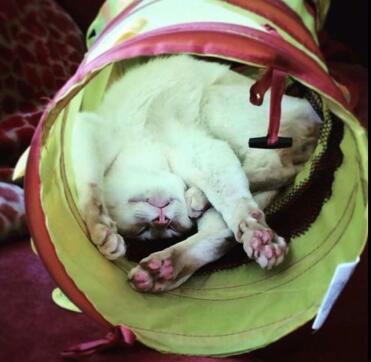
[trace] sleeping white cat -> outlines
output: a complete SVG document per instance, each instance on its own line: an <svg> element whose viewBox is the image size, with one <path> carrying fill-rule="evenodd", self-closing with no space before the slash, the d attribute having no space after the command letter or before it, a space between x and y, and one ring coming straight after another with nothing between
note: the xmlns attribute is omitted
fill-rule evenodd
<svg viewBox="0 0 371 362"><path fill-rule="evenodd" d="M182 235L197 223L197 233L170 248L153 254L141 261L129 274L130 283L138 291L159 292L175 288L189 278L198 268L219 258L237 241L241 243L247 254L265 268L270 268L281 263L288 249L285 241L273 232L266 223L263 210L277 194L281 187L290 183L310 155L316 143L319 119L305 100L284 96L282 104L281 135L294 137L293 147L285 150L249 149L247 140L266 133L269 110L269 91L262 106L256 107L248 103L248 92L254 81L232 71L224 65L204 61L185 55L158 58L131 69L108 90L96 113L80 113L76 119L72 139L72 146L76 151L72 157L78 195L78 206L87 226L92 241L104 256L112 261L126 254L125 236L148 241Z"/></svg>

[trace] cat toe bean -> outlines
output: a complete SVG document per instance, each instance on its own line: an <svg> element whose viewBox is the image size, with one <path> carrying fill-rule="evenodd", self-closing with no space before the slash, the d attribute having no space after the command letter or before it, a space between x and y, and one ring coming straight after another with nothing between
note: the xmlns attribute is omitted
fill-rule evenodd
<svg viewBox="0 0 371 362"><path fill-rule="evenodd" d="M209 203L204 193L199 189L195 187L190 187L187 191L185 195L185 198L188 210L188 214L190 218L194 218L195 219L200 217L205 211L208 207Z"/></svg>
<svg viewBox="0 0 371 362"><path fill-rule="evenodd" d="M135 289L143 292L150 291L153 287L153 280L149 272L145 270L140 266L137 266L130 272L128 277L130 285Z"/></svg>
<svg viewBox="0 0 371 362"><path fill-rule="evenodd" d="M90 231L90 236L92 241L95 245L100 246L104 244L106 240L110 233L110 230L106 225L98 223L92 226L89 231Z"/></svg>
<svg viewBox="0 0 371 362"><path fill-rule="evenodd" d="M268 266L269 262L269 260L263 255L259 256L256 260L256 261L260 266L262 268L266 268Z"/></svg>
<svg viewBox="0 0 371 362"><path fill-rule="evenodd" d="M170 260L165 260L164 264L162 266L161 270L159 274L159 278L161 278L165 280L172 280L173 278L173 271L174 273L173 267Z"/></svg>
<svg viewBox="0 0 371 362"><path fill-rule="evenodd" d="M111 260L115 260L125 255L126 251L126 246L124 241L121 235L112 233L108 235L107 239L105 241L102 245L98 246L99 251L108 259Z"/></svg>
<svg viewBox="0 0 371 362"><path fill-rule="evenodd" d="M149 262L148 261L147 267L152 271L156 271L160 269L162 264L160 260L154 259Z"/></svg>

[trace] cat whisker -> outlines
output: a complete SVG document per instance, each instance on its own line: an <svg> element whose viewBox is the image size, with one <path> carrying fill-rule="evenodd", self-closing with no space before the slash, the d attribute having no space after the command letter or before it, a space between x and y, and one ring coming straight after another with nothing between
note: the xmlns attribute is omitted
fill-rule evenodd
<svg viewBox="0 0 371 362"><path fill-rule="evenodd" d="M138 219L143 221L147 221L149 218L147 214L139 211L138 211L134 213L134 217Z"/></svg>

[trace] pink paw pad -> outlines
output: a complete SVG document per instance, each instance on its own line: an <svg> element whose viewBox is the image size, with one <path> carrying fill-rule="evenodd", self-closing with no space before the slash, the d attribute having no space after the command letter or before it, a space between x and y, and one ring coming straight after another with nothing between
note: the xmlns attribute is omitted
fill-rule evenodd
<svg viewBox="0 0 371 362"><path fill-rule="evenodd" d="M148 269L152 270L150 271L155 271L159 269L160 269L162 264L160 260L154 259L150 261L147 265Z"/></svg>
<svg viewBox="0 0 371 362"><path fill-rule="evenodd" d="M258 249L261 245L262 244L260 239L258 238L252 238L250 242L251 247L254 249Z"/></svg>
<svg viewBox="0 0 371 362"><path fill-rule="evenodd" d="M144 271L140 271L138 272L133 276L133 280L140 283L140 282L144 282L148 281L149 275Z"/></svg>
<svg viewBox="0 0 371 362"><path fill-rule="evenodd" d="M254 231L253 236L248 244L247 251L249 257L253 257L252 256L256 257L263 253L267 252L266 258L270 258L272 257L267 255L270 255L271 251L267 251L272 248L272 245L267 245L272 242L273 235L272 231L268 229L260 229L262 230L258 230Z"/></svg>
<svg viewBox="0 0 371 362"><path fill-rule="evenodd" d="M164 280L169 280L173 279L173 267L171 262L172 261L168 259L166 260L165 260L162 266L159 274L159 278L166 279Z"/></svg>
<svg viewBox="0 0 371 362"><path fill-rule="evenodd" d="M252 234L249 239L249 234L246 234L247 238L243 241L244 249L249 257L255 259L258 264L263 268L270 269L274 266L281 264L288 249L285 242L282 238L276 236L271 229L267 228L263 228L254 230Z"/></svg>
<svg viewBox="0 0 371 362"><path fill-rule="evenodd" d="M256 230L254 233L254 237L259 239L263 245L264 244L270 243L273 237L273 232L269 229L262 229L260 230Z"/></svg>
<svg viewBox="0 0 371 362"><path fill-rule="evenodd" d="M134 284L136 289L145 291L146 290L150 289L152 286L152 281L150 276L146 271L142 271L140 270L133 275L132 280L133 284Z"/></svg>
<svg viewBox="0 0 371 362"><path fill-rule="evenodd" d="M284 259L284 256L287 249L287 247L283 245L279 245L271 243L272 244L266 245L260 250L259 254L255 255L257 263L263 268L267 269L271 269L274 266L281 264Z"/></svg>
<svg viewBox="0 0 371 362"><path fill-rule="evenodd" d="M271 259L271 258L276 255L275 254L274 249L273 250L272 246L268 245L263 248L265 249L263 249L261 254L263 254L267 259Z"/></svg>
<svg viewBox="0 0 371 362"><path fill-rule="evenodd" d="M167 282L174 279L174 270L171 258L158 259L154 257L150 260L141 262L129 275L129 280L134 288L139 291L146 292L152 291L153 292L160 292L166 289Z"/></svg>

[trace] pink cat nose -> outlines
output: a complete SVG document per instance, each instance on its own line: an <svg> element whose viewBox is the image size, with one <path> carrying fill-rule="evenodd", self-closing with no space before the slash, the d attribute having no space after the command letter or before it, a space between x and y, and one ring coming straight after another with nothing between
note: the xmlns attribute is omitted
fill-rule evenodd
<svg viewBox="0 0 371 362"><path fill-rule="evenodd" d="M151 198L147 199L147 202L151 205L158 208L162 208L161 209L169 205L170 203L171 202L167 199L165 199L153 197L154 198Z"/></svg>
<svg viewBox="0 0 371 362"><path fill-rule="evenodd" d="M152 220L153 223L157 225L168 225L170 221L170 219L161 213L158 217Z"/></svg>

